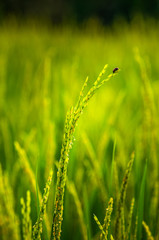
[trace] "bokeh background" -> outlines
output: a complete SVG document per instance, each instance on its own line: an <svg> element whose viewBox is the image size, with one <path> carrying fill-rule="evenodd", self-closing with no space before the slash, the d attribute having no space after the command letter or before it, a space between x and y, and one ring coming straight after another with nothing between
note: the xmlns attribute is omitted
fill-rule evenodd
<svg viewBox="0 0 159 240"><path fill-rule="evenodd" d="M158 164L159 148L159 49L158 45L159 33L159 0L132 1L120 0L77 1L51 0L40 1L0 0L0 164L0 239L22 239L22 219L20 199L25 198L28 189L31 193L31 217L33 226L38 216L38 196L42 195L50 169L53 168L53 177L42 239L49 239L52 220L57 168L60 155L66 113L69 108L75 105L85 78L89 76L88 90L106 63L109 63L105 76L111 73L116 66L120 68L119 73L98 91L79 120L75 135L75 141L70 154L68 169L68 183L66 189L64 207L64 219L62 229L62 239L99 239L99 230L93 218L94 213L103 224L106 206L111 195L114 199L114 209L112 217L111 232L114 236L114 226L116 215L116 208L123 177L132 152L135 152L135 159L128 187L125 205L125 227L127 228L130 205L133 197L135 197L135 203L130 240L135 238L136 216L142 213L138 210L143 208L143 215L140 220L144 219L156 240L159 236L159 192ZM148 168L144 188L142 182L146 163ZM142 227L142 239L146 239L146 232ZM141 199L141 194L145 188L145 195ZM82 213L79 217L79 206ZM88 234L84 236L84 228Z"/></svg>

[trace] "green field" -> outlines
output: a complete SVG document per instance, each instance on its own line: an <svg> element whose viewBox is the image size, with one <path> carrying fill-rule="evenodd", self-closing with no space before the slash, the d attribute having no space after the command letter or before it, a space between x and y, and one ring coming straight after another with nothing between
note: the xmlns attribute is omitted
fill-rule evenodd
<svg viewBox="0 0 159 240"><path fill-rule="evenodd" d="M73 146L70 150L63 209L64 209L62 227L61 240L82 239L86 240L107 239L124 240L133 239L159 239L159 176L158 172L159 140L159 29L159 22L152 19L144 20L140 17L136 17L128 24L121 20L116 21L111 27L102 27L97 21L91 21L81 27L69 26L55 28L40 26L30 22L23 25L8 22L0 26L0 169L0 239L4 240L13 239L31 239L31 228L35 223L39 214L43 191L51 169L53 170L53 176L43 224L42 235L32 239L50 239L56 191L57 170L60 157L64 131L65 118L68 110L77 103L81 89L87 76L89 76L88 84L85 94L92 86L105 64L109 64L101 81L111 74L116 66L121 70L97 91L80 117L73 136L74 140ZM113 200L113 210L110 218L109 214L112 209L111 202L107 205L111 196ZM128 165L134 159L132 169ZM108 235L106 231L111 217ZM94 220L94 213L100 222ZM30 191L31 205L30 202L28 189ZM130 207L133 212L131 218ZM132 200L134 197L134 209ZM107 224L103 225L104 219ZM53 239L61 239L57 237Z"/></svg>

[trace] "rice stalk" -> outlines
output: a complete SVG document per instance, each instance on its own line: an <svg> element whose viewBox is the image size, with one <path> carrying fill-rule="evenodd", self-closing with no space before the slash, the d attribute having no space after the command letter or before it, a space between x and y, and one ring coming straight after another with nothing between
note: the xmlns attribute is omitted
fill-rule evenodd
<svg viewBox="0 0 159 240"><path fill-rule="evenodd" d="M108 208L106 208L106 214L105 215L103 227L105 232L105 239L107 240L108 236L108 231L110 224L111 220L111 216L113 209L113 198L110 198L109 202L108 203Z"/></svg>
<svg viewBox="0 0 159 240"><path fill-rule="evenodd" d="M32 222L30 216L31 209L30 207L31 199L30 195L30 191L27 191L26 205L24 199L22 198L21 197L20 202L22 206L21 210L22 216L22 231L23 239L26 240L31 240L32 238Z"/></svg>
<svg viewBox="0 0 159 240"><path fill-rule="evenodd" d="M124 212L124 208L122 205L121 212L121 239L124 240L125 240L125 221Z"/></svg>
<svg viewBox="0 0 159 240"><path fill-rule="evenodd" d="M104 224L102 225L94 213L94 219L96 222L98 226L101 231L100 238L101 240L103 239L107 240L108 238L108 231L110 224L111 220L111 216L113 209L113 198L110 198L109 202L108 203L108 208L106 208L106 212L104 220Z"/></svg>
<svg viewBox="0 0 159 240"><path fill-rule="evenodd" d="M107 66L106 64L103 70L102 70L97 79L94 83L93 85L84 97L83 96L84 90L87 85L88 79L87 77L86 80L84 84L80 93L79 99L75 107L72 107L68 112L66 116L65 127L62 146L61 152L61 156L59 162L59 168L57 174L57 180L55 198L54 206L53 221L52 228L51 239L57 240L60 239L61 235L61 229L63 218L63 206L64 196L66 181L67 171L67 167L69 159L69 153L73 143L73 136L76 126L78 120L83 112L84 109L87 105L89 101L100 87L112 77L115 75L113 74L109 74L107 78L101 81L101 78L105 72Z"/></svg>
<svg viewBox="0 0 159 240"><path fill-rule="evenodd" d="M142 223L142 224L147 234L147 240L154 240L154 239L148 226L143 220Z"/></svg>
<svg viewBox="0 0 159 240"><path fill-rule="evenodd" d="M126 240L128 240L130 235L131 226L132 222L132 218L134 206L135 199L133 198L131 202L129 215L128 220L127 230L126 235Z"/></svg>
<svg viewBox="0 0 159 240"><path fill-rule="evenodd" d="M40 208L40 212L37 220L34 226L33 227L33 239L36 240L36 239L41 240L41 236L43 227L42 225L44 218L44 217L46 210L46 205L48 200L50 188L51 182L52 184L52 179L53 171L51 170L49 177L46 183L46 185L44 189L44 193L42 199Z"/></svg>
<svg viewBox="0 0 159 240"><path fill-rule="evenodd" d="M102 225L95 214L94 215L94 219L102 233L103 236L104 234L104 240L106 236L106 234ZM100 238L101 240L101 237Z"/></svg>
<svg viewBox="0 0 159 240"><path fill-rule="evenodd" d="M113 236L111 234L110 239L110 240L114 240Z"/></svg>
<svg viewBox="0 0 159 240"><path fill-rule="evenodd" d="M118 202L116 218L115 225L115 238L116 240L121 239L122 239L123 232L122 234L121 229L121 228L124 229L123 223L121 222L123 215L122 217L123 213L123 210L126 194L127 187L131 171L134 160L134 152L131 157L131 159L128 164L127 169L124 176L122 183L121 189Z"/></svg>

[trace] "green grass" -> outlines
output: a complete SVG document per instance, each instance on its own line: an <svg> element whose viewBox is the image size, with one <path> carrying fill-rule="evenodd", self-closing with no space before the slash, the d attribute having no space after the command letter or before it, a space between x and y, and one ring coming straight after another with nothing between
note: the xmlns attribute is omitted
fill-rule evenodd
<svg viewBox="0 0 159 240"><path fill-rule="evenodd" d="M2 24L0 28L0 150L0 235L4 240L13 239L29 239L30 233L30 224L40 226L40 230L36 233L39 237L42 229L42 239L50 239L56 192L57 172L60 157L64 131L64 124L67 111L78 101L79 93L85 79L89 76L87 89L90 89L104 65L108 62L108 67L102 79L110 75L115 67L120 67L119 73L102 87L94 96L80 118L75 132L71 135L75 140L72 148L69 153L69 159L66 177L66 188L63 201L63 215L61 239L100 239L100 235L104 237L94 219L94 213L102 227L110 197L113 197L113 211L111 215L111 227L104 226L108 239L144 239L149 237L159 238L158 195L159 177L158 179L159 133L158 125L159 119L159 102L158 98L159 86L159 56L158 52L159 22L152 19L145 20L136 16L129 25L121 20L117 22L110 28L102 27L97 24L91 25L87 24L81 28L67 26L56 28L41 26L30 23L20 26L15 22ZM135 152L135 157L125 194L123 180L132 152ZM119 220L119 233L117 238L115 237L117 217ZM45 202L44 187L48 198L45 215L45 206L40 204ZM53 176L52 183L47 181L52 168ZM25 207L25 212L22 216L20 199ZM41 209L39 214L44 220L42 228L38 213ZM26 193L30 192L30 197ZM87 231L87 236L83 237ZM39 208L37 194L39 199Z"/></svg>

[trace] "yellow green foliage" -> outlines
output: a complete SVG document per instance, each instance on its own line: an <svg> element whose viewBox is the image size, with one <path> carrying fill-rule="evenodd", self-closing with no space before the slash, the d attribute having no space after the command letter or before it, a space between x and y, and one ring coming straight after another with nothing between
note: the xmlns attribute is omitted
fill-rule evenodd
<svg viewBox="0 0 159 240"><path fill-rule="evenodd" d="M15 20L6 21L0 25L0 158L1 165L0 172L0 239L4 240L13 239L25 239L25 232L29 232L28 236L32 235L36 228L30 229L31 223L39 229L36 236L44 240L51 240L55 231L58 239L66 240L86 238L90 240L100 239L100 235L105 238L108 230L107 239L144 239L151 228L151 236L158 240L159 232L158 204L159 194L158 164L159 148L159 103L158 99L159 87L159 57L158 50L159 28L159 21L154 19L145 19L138 15L128 23L119 18L111 27L105 27L98 24L85 24L79 27L75 26L62 26L54 27L43 25L30 21L23 23ZM54 172L50 194L46 205L44 203L42 194L50 169ZM131 151L136 152L131 177L128 168L123 178ZM109 222L109 211L105 211L105 204L113 197L113 211ZM102 230L98 229L93 218L93 213L97 215ZM41 203L47 207L41 208L46 213L39 219ZM147 173L142 182L146 158L147 160ZM21 209L26 216L30 215L30 223L26 224L28 217L22 218ZM110 226L106 228L103 221L106 216ZM98 75L100 70L106 62L110 64ZM116 67L120 68L119 74L112 74ZM106 86L100 87L113 75L117 75L107 82ZM28 190L30 191L31 201L25 196ZM65 189L66 179L72 186ZM146 228L142 226L142 221L146 221ZM84 110L89 101L88 111ZM83 81L88 74L86 80L82 88ZM25 199L20 205L20 199Z"/></svg>

